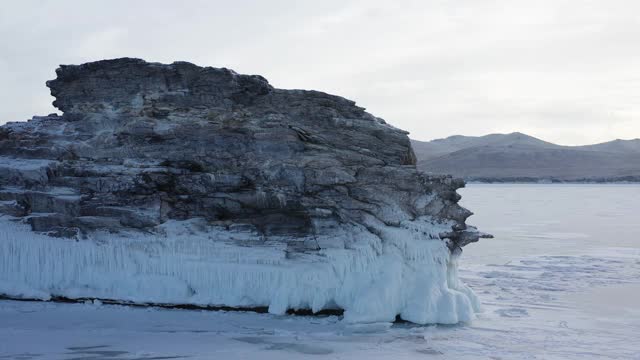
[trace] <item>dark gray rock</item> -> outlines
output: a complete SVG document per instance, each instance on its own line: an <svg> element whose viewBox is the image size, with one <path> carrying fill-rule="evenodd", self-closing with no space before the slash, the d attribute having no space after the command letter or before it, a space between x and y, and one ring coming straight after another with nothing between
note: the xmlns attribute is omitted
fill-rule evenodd
<svg viewBox="0 0 640 360"><path fill-rule="evenodd" d="M183 220L202 217L210 225L248 233L263 241L285 241L292 252L315 251L321 248L344 247L344 239L325 236L347 226L361 226L376 234L376 224L394 226L420 219L449 228L439 235L453 249L478 239L479 234L463 222L471 213L459 206L456 191L465 184L449 176L432 176L416 170L416 159L406 132L395 128L346 99L316 91L274 89L262 76L240 75L226 68L200 67L183 61L169 64L148 63L139 59L126 58L59 67L56 79L47 82L58 108L65 114L36 117L27 122L9 123L0 128L0 212L28 220L34 230L58 236L80 236L97 229L154 231L155 227L170 219Z"/></svg>

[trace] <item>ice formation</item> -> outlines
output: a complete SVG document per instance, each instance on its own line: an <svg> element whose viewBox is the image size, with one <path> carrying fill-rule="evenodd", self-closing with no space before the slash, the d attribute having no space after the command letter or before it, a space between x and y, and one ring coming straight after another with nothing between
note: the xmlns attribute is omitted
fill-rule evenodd
<svg viewBox="0 0 640 360"><path fill-rule="evenodd" d="M346 322L392 321L397 317L417 323L457 323L471 320L479 305L473 292L458 280L456 260L462 246L483 236L464 222L471 213L457 205L462 182L447 176L429 175L416 170L414 156L406 133L365 112L349 100L319 92L275 89L261 76L239 75L227 69L204 68L182 62L166 65L125 58L59 68L57 79L47 83L63 116L51 115L0 127L0 293L12 297L46 299L53 297L110 299L122 302L268 308L270 313L283 314L289 309L343 309Z"/></svg>
<svg viewBox="0 0 640 360"><path fill-rule="evenodd" d="M288 309L345 309L345 320L356 322L393 321L398 313L403 319L418 323L454 323L471 320L478 306L475 294L457 279L455 260L444 243L438 240L417 241L392 231L383 240L362 232L352 249L326 249L302 259L288 259L282 246L247 248L219 241L226 234L213 231L199 234L171 231L166 236L96 233L91 240L77 241L53 238L32 232L27 226L3 220L0 242L0 292L20 298L49 299L52 295L73 298L91 298L114 299L135 303L217 305L237 307L268 306L270 313L283 314ZM167 227L184 230L190 223L170 222Z"/></svg>

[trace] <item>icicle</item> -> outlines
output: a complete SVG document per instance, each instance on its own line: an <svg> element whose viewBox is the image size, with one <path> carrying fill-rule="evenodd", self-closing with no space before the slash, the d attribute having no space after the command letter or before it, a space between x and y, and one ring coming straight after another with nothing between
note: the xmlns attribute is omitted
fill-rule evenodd
<svg viewBox="0 0 640 360"><path fill-rule="evenodd" d="M345 310L345 320L352 322L393 321L399 313L404 319L418 323L454 323L471 320L479 306L472 291L458 280L456 263L442 240L429 240L424 231L440 231L428 222L405 223L403 227L382 227L379 238L362 229L349 229L354 238L349 249L325 249L303 260L286 258L283 246L264 246L249 248L220 240L228 238L228 234L203 233L194 235L176 230L166 236L134 234L95 234L92 240L77 241L50 237L32 232L28 226L0 218L0 293L13 297L45 299L55 296L74 298L100 298L142 303L183 304L242 307L268 306L270 312L281 314L290 308L320 310L336 306ZM181 226L176 221L175 230Z"/></svg>

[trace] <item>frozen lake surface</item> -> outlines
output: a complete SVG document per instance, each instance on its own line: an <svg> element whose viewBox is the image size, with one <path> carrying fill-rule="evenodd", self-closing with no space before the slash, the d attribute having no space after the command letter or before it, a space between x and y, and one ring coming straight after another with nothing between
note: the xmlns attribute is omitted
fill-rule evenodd
<svg viewBox="0 0 640 360"><path fill-rule="evenodd" d="M303 357L342 359L563 359L640 359L640 185L471 185L461 191L463 204L476 213L468 222L497 237L467 246L461 259L461 276L475 291L483 302L483 311L473 323L454 326L416 326L404 324L347 325L335 317L276 316L267 314L157 309L93 304L67 304L36 302L0 301L0 359L89 359L98 360L165 359L297 359Z"/></svg>

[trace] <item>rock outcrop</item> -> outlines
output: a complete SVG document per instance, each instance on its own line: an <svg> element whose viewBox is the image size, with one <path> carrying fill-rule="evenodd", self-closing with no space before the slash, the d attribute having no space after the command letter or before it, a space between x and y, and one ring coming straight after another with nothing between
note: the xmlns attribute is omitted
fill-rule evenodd
<svg viewBox="0 0 640 360"><path fill-rule="evenodd" d="M192 238L208 246L217 242L241 249L233 263L261 263L252 256L242 257L257 248L282 253L275 265L329 263L327 253L350 254L365 245L373 249L367 264L376 262L394 247L401 252L413 242L445 247L456 254L463 245L476 240L482 235L464 222L471 213L457 204L463 181L446 176L432 176L416 170L416 159L406 132L395 128L346 99L316 91L274 89L262 76L241 75L224 68L200 67L183 61L167 65L126 58L59 67L56 79L46 82L63 116L53 114L0 126L0 214L28 224L40 242L42 233L72 252L74 238L83 245L111 236L124 243L137 236L159 239L183 236L187 243L190 235L177 235L175 228L187 229ZM254 298L246 288L245 300L232 301L201 297L196 302L235 306L270 306L276 313L289 308L341 308L362 315L360 300L341 300L339 295L326 294L326 299L295 298L290 293L277 307L269 296ZM109 297L148 302L166 302L164 298L137 294L127 297L95 289L82 292L82 296ZM32 283L23 284L54 295L80 296L63 285ZM4 281L10 282L23 268L5 265ZM338 293L349 275L338 274L332 291ZM411 321L429 322L428 309L419 316L405 314ZM203 295L194 280L181 278L195 294ZM405 301L391 312L400 315L409 304ZM3 250L20 252L19 240ZM62 275L69 283L79 282L71 273ZM181 277L176 269L161 274ZM447 289L458 291L458 284L449 283ZM451 272L451 258L443 258ZM201 248L192 255L203 255ZM129 275L140 275L139 268ZM99 283L84 286L99 288ZM470 298L471 292L459 290Z"/></svg>

